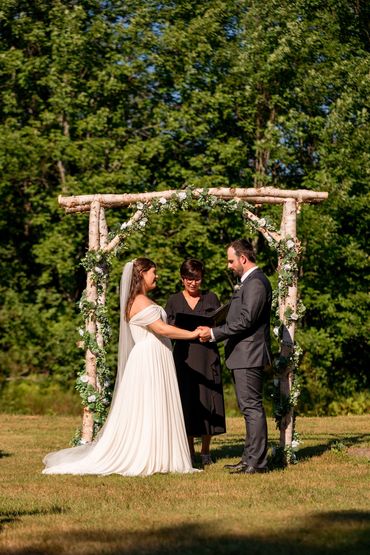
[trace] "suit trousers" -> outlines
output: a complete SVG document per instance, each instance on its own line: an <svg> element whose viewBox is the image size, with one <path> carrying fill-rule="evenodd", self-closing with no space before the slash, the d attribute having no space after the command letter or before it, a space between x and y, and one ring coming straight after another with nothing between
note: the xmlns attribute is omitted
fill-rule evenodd
<svg viewBox="0 0 370 555"><path fill-rule="evenodd" d="M244 417L246 426L246 437L244 449L242 457L243 462L256 468L267 468L267 424L265 412L262 401L263 393L263 385L264 367L256 367L254 368L241 368L233 369L233 375L237 399L239 408Z"/></svg>

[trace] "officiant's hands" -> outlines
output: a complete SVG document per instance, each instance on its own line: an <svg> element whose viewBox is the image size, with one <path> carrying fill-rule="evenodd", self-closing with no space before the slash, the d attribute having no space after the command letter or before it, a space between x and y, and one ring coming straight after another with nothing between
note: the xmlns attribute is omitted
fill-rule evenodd
<svg viewBox="0 0 370 555"><path fill-rule="evenodd" d="M202 343L206 342L210 340L212 336L211 335L211 329L208 327L204 326L200 326L196 329L199 331L199 339Z"/></svg>

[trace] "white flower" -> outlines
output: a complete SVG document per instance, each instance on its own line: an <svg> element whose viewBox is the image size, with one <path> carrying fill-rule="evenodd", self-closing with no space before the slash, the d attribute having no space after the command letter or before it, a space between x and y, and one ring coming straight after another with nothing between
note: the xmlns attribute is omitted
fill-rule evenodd
<svg viewBox="0 0 370 555"><path fill-rule="evenodd" d="M167 203L167 202L166 198L162 197L159 199L159 202L163 205Z"/></svg>
<svg viewBox="0 0 370 555"><path fill-rule="evenodd" d="M268 243L272 243L273 242L273 238L269 235L267 235L266 238L268 242Z"/></svg>
<svg viewBox="0 0 370 555"><path fill-rule="evenodd" d="M263 218L262 218L258 220L258 224L262 227L264 227L266 224L266 220Z"/></svg>
<svg viewBox="0 0 370 555"><path fill-rule="evenodd" d="M137 206L138 209L142 210L144 208L144 204L142 202L138 202L136 206Z"/></svg>
<svg viewBox="0 0 370 555"><path fill-rule="evenodd" d="M90 395L87 397L87 401L90 403L94 403L96 400L96 395L92 394L94 395Z"/></svg>
<svg viewBox="0 0 370 555"><path fill-rule="evenodd" d="M290 319L294 321L296 321L300 318L299 317L297 313L293 313L290 315Z"/></svg>
<svg viewBox="0 0 370 555"><path fill-rule="evenodd" d="M109 399L105 399L107 398L103 399L102 403L105 405L109 405L110 403Z"/></svg>
<svg viewBox="0 0 370 555"><path fill-rule="evenodd" d="M85 445L89 443L86 439L81 438L79 441L79 445Z"/></svg>
<svg viewBox="0 0 370 555"><path fill-rule="evenodd" d="M120 229L122 230L126 229L129 225L129 224L128 222L124 222L124 224L123 222Z"/></svg>
<svg viewBox="0 0 370 555"><path fill-rule="evenodd" d="M292 399L295 403L298 400L299 396L299 392L297 391L295 391L292 396Z"/></svg>
<svg viewBox="0 0 370 555"><path fill-rule="evenodd" d="M299 447L300 442L297 440L292 440L291 446L294 451L297 451Z"/></svg>
<svg viewBox="0 0 370 555"><path fill-rule="evenodd" d="M241 284L235 284L234 287L234 291L238 291L241 287Z"/></svg>
<svg viewBox="0 0 370 555"><path fill-rule="evenodd" d="M279 379L275 378L273 381L275 387L278 387L279 385Z"/></svg>
<svg viewBox="0 0 370 555"><path fill-rule="evenodd" d="M108 380L106 380L103 385L105 389L106 388L110 386L110 381Z"/></svg>
<svg viewBox="0 0 370 555"><path fill-rule="evenodd" d="M180 192L179 194L178 192L178 197L180 201L182 201L186 199L187 198L187 194L184 192Z"/></svg>
<svg viewBox="0 0 370 555"><path fill-rule="evenodd" d="M82 338L84 335L84 331L81 327L79 330L79 334Z"/></svg>
<svg viewBox="0 0 370 555"><path fill-rule="evenodd" d="M291 270L292 267L291 266L288 262L287 264L285 264L283 265L283 269L288 271Z"/></svg>
<svg viewBox="0 0 370 555"><path fill-rule="evenodd" d="M288 240L286 244L287 248L289 249L293 249L295 246L295 242L292 240Z"/></svg>
<svg viewBox="0 0 370 555"><path fill-rule="evenodd" d="M143 218L139 223L139 224L141 227L145 227L148 220L146 219L148 218Z"/></svg>
<svg viewBox="0 0 370 555"><path fill-rule="evenodd" d="M278 337L279 333L279 328L280 327L276 326L273 328L273 332L276 337Z"/></svg>
<svg viewBox="0 0 370 555"><path fill-rule="evenodd" d="M87 383L89 380L88 376L85 374L81 376L80 377L80 381L84 383Z"/></svg>
<svg viewBox="0 0 370 555"><path fill-rule="evenodd" d="M103 274L104 272L99 266L95 266L94 271L99 274Z"/></svg>

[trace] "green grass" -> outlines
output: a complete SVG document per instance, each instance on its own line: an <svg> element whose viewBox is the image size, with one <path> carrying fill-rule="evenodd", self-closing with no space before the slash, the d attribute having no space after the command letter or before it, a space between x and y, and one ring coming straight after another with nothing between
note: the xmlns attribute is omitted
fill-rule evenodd
<svg viewBox="0 0 370 555"><path fill-rule="evenodd" d="M237 459L242 447L243 423L241 418L228 418L228 433L215 439L213 443L213 453L217 463L198 475L157 475L145 478L74 476L45 476L41 474L43 454L66 446L79 422L77 417L45 416L20 416L3 414L1 418L0 447L0 555L46 554L81 555L105 554L178 553L182 555L244 554L279 555L337 555L341 554L366 555L370 554L370 465L364 448L359 456L353 455L356 447L370 447L370 418L366 416L319 418L298 418L297 425L303 442L299 454L299 464L264 475L232 476L223 470L223 464ZM277 435L273 421L269 419L270 445L277 444Z"/></svg>

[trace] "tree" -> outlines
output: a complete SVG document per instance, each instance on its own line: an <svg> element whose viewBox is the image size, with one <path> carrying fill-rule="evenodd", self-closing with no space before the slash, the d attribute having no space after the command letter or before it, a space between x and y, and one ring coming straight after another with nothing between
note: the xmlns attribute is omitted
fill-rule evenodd
<svg viewBox="0 0 370 555"><path fill-rule="evenodd" d="M331 198L322 207L304 208L301 216L299 236L303 238L301 293L308 311L299 337L304 349L303 366L306 385L305 410L314 406L313 396L320 396L324 407L334 398L333 383L344 392L369 386L365 372L367 340L364 334L366 307L366 202L368 193L369 141L368 73L369 67L368 3L361 1L328 0L260 1L221 0L157 2L153 0L101 1L3 0L0 13L1 76L0 103L0 202L2 234L0 292L1 364L7 376L37 372L67 381L79 364L79 353L62 346L75 344L78 321L76 304L84 287L84 273L78 265L86 249L86 219L65 217L56 205L57 194L80 194L94 192L131 192L209 185L242 186L274 185L278 187L328 190ZM225 242L245 231L228 216L201 217L197 214L184 214L183 219L155 222L145 241L145 250L162 266L167 263L160 299L174 289L173 276L183 255L192 254L206 259L211 286L225 297L229 286L226 274L219 280ZM261 239L256 240L261 265L272 275L277 260ZM108 215L112 227L124 218L124 211ZM126 256L142 253L144 246L132 244Z"/></svg>

